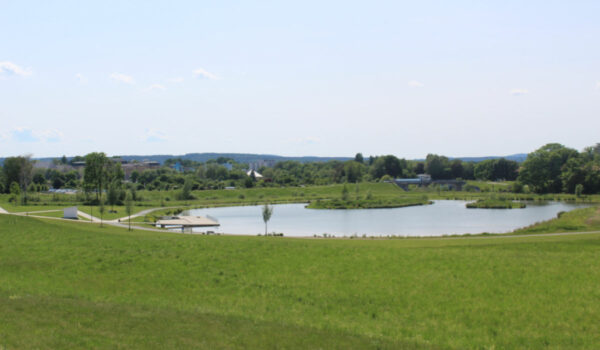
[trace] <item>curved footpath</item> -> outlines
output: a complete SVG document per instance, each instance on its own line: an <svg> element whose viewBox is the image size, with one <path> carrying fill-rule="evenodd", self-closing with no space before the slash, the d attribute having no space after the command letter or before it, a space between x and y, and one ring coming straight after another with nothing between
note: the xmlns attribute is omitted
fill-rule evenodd
<svg viewBox="0 0 600 350"><path fill-rule="evenodd" d="M539 237L554 236L584 235L587 234L599 234L600 231L582 231L578 232L543 233L538 234L506 235L500 234L496 235L474 236L452 236L426 237L429 239L433 238L446 239L491 239L514 238ZM18 213L11 213L0 207L0 214L27 216L35 218L66 221L73 222L73 220L56 217L30 215L36 212ZM105 224L123 228L127 228L130 226L126 223L119 222L119 220L128 220L129 216L123 218L106 221L107 220L101 221ZM90 223L101 223L100 219L78 210L78 215L88 219L79 221L77 222ZM157 232L180 233L176 231L169 231L162 229L132 225L131 224L131 229ZM179 207L160 207L141 211L131 216L131 218L142 216L154 211L164 209L177 208ZM313 239L323 239L310 236L306 237L285 237L288 238ZM344 237L335 237L332 239L344 239ZM241 235L226 234L224 235L239 236L243 236ZM53 209L48 211L38 211L41 212L55 211ZM423 238L421 237L413 237L416 238ZM371 237L366 239L372 239Z"/></svg>
<svg viewBox="0 0 600 350"><path fill-rule="evenodd" d="M181 206L173 206L169 207L162 207L154 208L143 210L137 213L130 216L126 216L121 218L115 219L106 222L115 223L120 223L121 221L125 221L131 219L142 216L144 216L154 211L168 209L181 208Z"/></svg>

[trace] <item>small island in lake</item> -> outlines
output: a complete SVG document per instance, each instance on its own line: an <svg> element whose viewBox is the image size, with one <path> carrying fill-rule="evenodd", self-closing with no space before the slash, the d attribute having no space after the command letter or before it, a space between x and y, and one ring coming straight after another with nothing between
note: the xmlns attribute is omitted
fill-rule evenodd
<svg viewBox="0 0 600 350"><path fill-rule="evenodd" d="M363 209L386 208L395 208L413 206L433 204L426 196L421 198L398 198L381 200L383 199L370 199L348 200L340 199L322 200L312 201L305 208L312 209Z"/></svg>
<svg viewBox="0 0 600 350"><path fill-rule="evenodd" d="M465 207L472 209L519 209L526 208L526 203L502 199L491 199L480 199L475 202L467 203Z"/></svg>

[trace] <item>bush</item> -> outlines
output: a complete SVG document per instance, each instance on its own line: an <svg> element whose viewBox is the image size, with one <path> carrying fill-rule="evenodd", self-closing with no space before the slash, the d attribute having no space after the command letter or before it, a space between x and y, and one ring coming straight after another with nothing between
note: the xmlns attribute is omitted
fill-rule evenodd
<svg viewBox="0 0 600 350"><path fill-rule="evenodd" d="M522 183L518 182L514 182L512 186L512 192L517 193L523 193L524 191L524 187Z"/></svg>

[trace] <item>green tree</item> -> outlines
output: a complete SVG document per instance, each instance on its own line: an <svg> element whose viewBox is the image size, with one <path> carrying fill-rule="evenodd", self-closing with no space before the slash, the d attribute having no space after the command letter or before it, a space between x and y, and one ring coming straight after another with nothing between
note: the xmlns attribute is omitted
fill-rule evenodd
<svg viewBox="0 0 600 350"><path fill-rule="evenodd" d="M348 201L349 197L349 191L347 187L347 184L344 184L341 193L341 197L343 201Z"/></svg>
<svg viewBox="0 0 600 350"><path fill-rule="evenodd" d="M104 177L103 182L107 190L107 188L109 183L117 181L120 184L124 178L124 172L122 169L121 164L112 160L107 157L104 168Z"/></svg>
<svg viewBox="0 0 600 350"><path fill-rule="evenodd" d="M515 181L512 185L512 192L517 193L523 193L524 189L524 188L523 184L517 181Z"/></svg>
<svg viewBox="0 0 600 350"><path fill-rule="evenodd" d="M29 155L25 156L19 157L18 158L20 162L19 173L19 184L21 188L22 192L22 203L27 203L27 192L29 188L29 184L31 183L33 175L33 163L31 160Z"/></svg>
<svg viewBox="0 0 600 350"><path fill-rule="evenodd" d="M344 162L343 172L346 181L352 183L360 181L362 177L364 165L355 161L349 161L345 163Z"/></svg>
<svg viewBox="0 0 600 350"><path fill-rule="evenodd" d="M399 177L403 173L403 169L407 168L407 162L403 159L401 160L391 154L386 156L376 158L371 168L371 175L377 179L381 179L384 175L388 175L393 178Z"/></svg>
<svg viewBox="0 0 600 350"><path fill-rule="evenodd" d="M254 182L256 181L253 181L251 176L246 176L244 180L244 187L247 188L251 188L254 186ZM250 173L253 175L254 173L255 172Z"/></svg>
<svg viewBox="0 0 600 350"><path fill-rule="evenodd" d="M135 170L131 172L130 179L133 183L137 183L138 178L139 180L140 174L137 170Z"/></svg>
<svg viewBox="0 0 600 350"><path fill-rule="evenodd" d="M569 193L575 193L577 185L582 184L586 181L586 175L585 161L583 157L572 157L565 163L561 169L560 179L562 183L562 191Z"/></svg>
<svg viewBox="0 0 600 350"><path fill-rule="evenodd" d="M129 192L127 192L125 199L125 206L126 212L128 216L128 230L131 231L131 216L133 212L133 203L132 194Z"/></svg>
<svg viewBox="0 0 600 350"><path fill-rule="evenodd" d="M364 158L362 154L363 153L357 153L355 156L354 161L359 163L362 164L364 163Z"/></svg>
<svg viewBox="0 0 600 350"><path fill-rule="evenodd" d="M20 188L20 193L23 197L21 201L26 202L26 194L33 177L33 163L31 160L29 155L25 156L9 157L4 160L3 167L3 171L5 184L4 188L9 189L13 182L16 182Z"/></svg>
<svg viewBox="0 0 600 350"><path fill-rule="evenodd" d="M475 179L482 180L495 180L494 177L494 160L490 159L486 160L484 160L475 164L474 169L474 175Z"/></svg>
<svg viewBox="0 0 600 350"><path fill-rule="evenodd" d="M109 161L105 153L99 152L94 152L85 156L84 180L84 184L87 189L91 190L95 190L96 194L96 200L98 200L106 180L106 166Z"/></svg>
<svg viewBox="0 0 600 350"><path fill-rule="evenodd" d="M114 211L114 205L116 205L118 201L119 197L119 186L116 182L112 182L109 187L107 193L107 203L111 206L111 210Z"/></svg>
<svg viewBox="0 0 600 350"><path fill-rule="evenodd" d="M16 181L13 181L10 185L10 192L11 196L10 198L14 205L19 205L20 193L21 193L19 185Z"/></svg>
<svg viewBox="0 0 600 350"><path fill-rule="evenodd" d="M584 189L584 186L581 184L577 184L575 187L575 193L577 197L581 197L583 193Z"/></svg>
<svg viewBox="0 0 600 350"><path fill-rule="evenodd" d="M538 193L557 193L563 191L563 183L561 179L562 168L568 162L570 158L579 156L577 151L556 143L552 143L544 146L533 152L527 155L527 159L523 162L521 171L519 173L519 181L529 186L529 188Z"/></svg>
<svg viewBox="0 0 600 350"><path fill-rule="evenodd" d="M189 175L187 178L186 176L180 195L182 200L186 200L191 199L194 197L191 195L191 191L193 186L193 180Z"/></svg>
<svg viewBox="0 0 600 350"><path fill-rule="evenodd" d="M464 170L462 161L459 159L455 159L450 162L450 168L451 176L453 179L462 178L463 176L463 172Z"/></svg>
<svg viewBox="0 0 600 350"><path fill-rule="evenodd" d="M265 204L262 209L262 214L263 220L265 224L265 235L267 235L267 225L272 215L273 211L273 207L267 204Z"/></svg>
<svg viewBox="0 0 600 350"><path fill-rule="evenodd" d="M493 180L497 180L499 179L511 181L515 180L517 178L519 165L516 161L508 160L504 158L494 160L493 175Z"/></svg>
<svg viewBox="0 0 600 350"><path fill-rule="evenodd" d="M105 202L102 196L100 197L99 208L100 217L101 221L100 226L101 228L103 225L103 215L105 211Z"/></svg>
<svg viewBox="0 0 600 350"><path fill-rule="evenodd" d="M432 179L447 179L451 177L451 172L449 162L447 157L441 156L434 154L428 154L426 158L425 165L425 169L427 174L431 175Z"/></svg>

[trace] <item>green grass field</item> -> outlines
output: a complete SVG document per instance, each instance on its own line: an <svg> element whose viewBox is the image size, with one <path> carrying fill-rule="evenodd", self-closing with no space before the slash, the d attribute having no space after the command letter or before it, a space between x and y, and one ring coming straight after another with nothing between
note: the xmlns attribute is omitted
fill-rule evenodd
<svg viewBox="0 0 600 350"><path fill-rule="evenodd" d="M378 239L353 240L333 239L294 239L274 237L197 236L139 231L79 223L0 215L0 348L263 348L499 349L529 348L534 349L597 348L600 338L600 234L512 238ZM563 214L559 220L596 223L596 207Z"/></svg>

